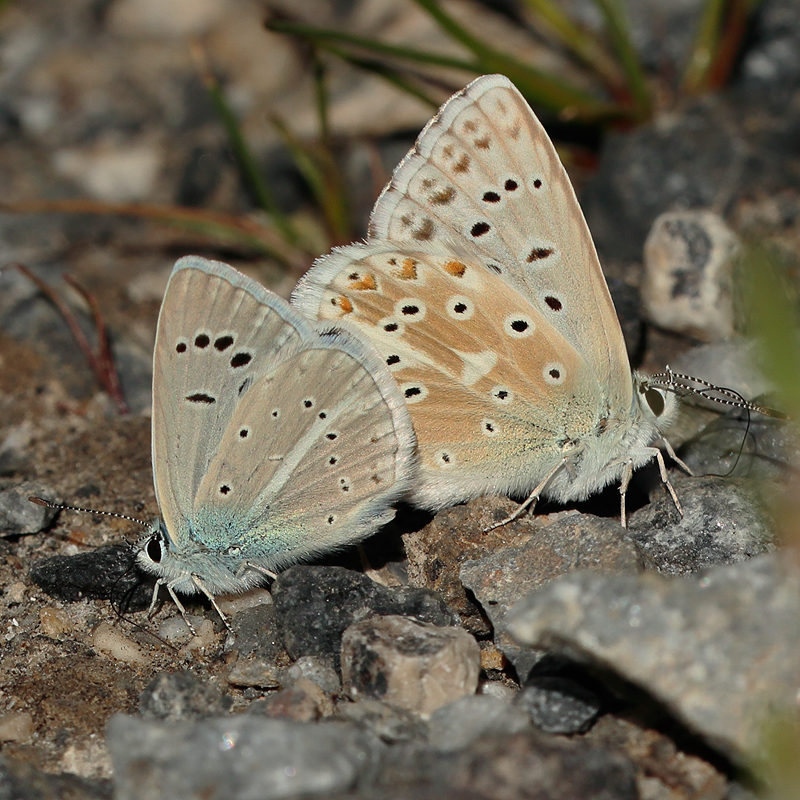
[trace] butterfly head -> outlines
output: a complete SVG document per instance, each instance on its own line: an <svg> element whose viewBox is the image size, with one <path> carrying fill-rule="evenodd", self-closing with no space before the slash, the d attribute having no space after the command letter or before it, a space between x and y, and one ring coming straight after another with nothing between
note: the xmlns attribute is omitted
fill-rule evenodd
<svg viewBox="0 0 800 800"><path fill-rule="evenodd" d="M635 401L638 405L644 418L651 420L660 433L666 431L674 421L678 411L678 399L674 393L661 386L653 385L646 376L635 372L634 376L635 392Z"/></svg>
<svg viewBox="0 0 800 800"><path fill-rule="evenodd" d="M263 578L259 570L248 569L248 562L243 553L243 548L235 544L228 546L224 552L204 547L191 540L187 547L182 550L177 548L163 521L158 519L150 532L136 544L136 557L138 565L146 571L157 576L160 581L170 586L174 591L185 594L193 594L201 591L199 582L212 593L240 593L262 582Z"/></svg>

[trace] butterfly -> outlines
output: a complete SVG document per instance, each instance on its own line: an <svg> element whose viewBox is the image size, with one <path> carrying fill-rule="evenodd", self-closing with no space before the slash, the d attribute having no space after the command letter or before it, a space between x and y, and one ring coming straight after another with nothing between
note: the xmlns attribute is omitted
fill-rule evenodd
<svg viewBox="0 0 800 800"><path fill-rule="evenodd" d="M395 517L392 503L408 491L416 471L415 439L407 408L394 380L371 347L334 325L309 322L285 301L225 264L191 256L180 259L173 269L160 310L154 354L152 446L154 481L161 519L137 547L137 564L158 577L152 601L164 584L186 620L185 610L175 594L205 594L225 621L213 595L242 592L287 565L364 539Z"/></svg>
<svg viewBox="0 0 800 800"><path fill-rule="evenodd" d="M590 233L568 177L547 134L519 91L501 74L480 77L449 99L422 131L414 147L399 164L372 211L366 243L344 246L317 260L295 288L291 302L310 318L333 321L368 338L397 381L410 411L420 453L420 475L411 499L419 506L435 510L485 494L528 496L520 511L543 495L561 502L584 499L613 482L620 481L623 526L626 522L625 495L633 470L656 458L663 480L680 510L658 443L678 461L662 434L678 410L673 394L631 371L622 333Z"/></svg>

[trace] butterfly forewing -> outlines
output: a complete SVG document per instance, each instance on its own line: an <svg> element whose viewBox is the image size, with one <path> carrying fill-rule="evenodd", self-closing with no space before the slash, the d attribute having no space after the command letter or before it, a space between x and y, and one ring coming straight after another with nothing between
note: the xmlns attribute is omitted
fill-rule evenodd
<svg viewBox="0 0 800 800"><path fill-rule="evenodd" d="M570 182L550 139L518 90L502 75L482 76L449 100L423 131L413 149L400 164L373 209L369 231L371 240L418 243L455 241L481 258L486 268L500 274L545 314L555 309L560 312L553 323L574 348L585 356L601 385L608 387L610 406L628 411L632 398L630 370L621 331L588 229Z"/></svg>

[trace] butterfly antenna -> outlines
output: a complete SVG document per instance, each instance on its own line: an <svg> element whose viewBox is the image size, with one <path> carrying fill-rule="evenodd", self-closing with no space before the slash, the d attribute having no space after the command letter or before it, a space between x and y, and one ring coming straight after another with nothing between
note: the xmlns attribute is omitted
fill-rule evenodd
<svg viewBox="0 0 800 800"><path fill-rule="evenodd" d="M748 401L739 393L734 390L716 385L702 379L680 373L673 372L667 365L665 372L648 376L647 381L648 385L659 387L684 396L693 394L719 404L759 413L765 416L783 420L788 420L790 416L780 411Z"/></svg>
<svg viewBox="0 0 800 800"><path fill-rule="evenodd" d="M139 519L128 515L112 512L90 509L64 504L52 502L36 496L31 496L27 499L33 503L40 506L61 510L70 510L78 512L109 516L123 519L134 522L146 528L151 528L150 524Z"/></svg>

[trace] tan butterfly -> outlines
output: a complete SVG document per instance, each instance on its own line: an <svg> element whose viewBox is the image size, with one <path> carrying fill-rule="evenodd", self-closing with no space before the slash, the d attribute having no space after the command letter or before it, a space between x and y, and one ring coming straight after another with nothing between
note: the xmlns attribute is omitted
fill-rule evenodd
<svg viewBox="0 0 800 800"><path fill-rule="evenodd" d="M658 444L676 457L661 435L677 411L674 395L631 372L622 333L586 222L566 173L547 134L518 90L502 75L480 77L450 99L429 122L379 198L372 214L367 243L340 248L319 260L296 287L292 302L310 317L340 322L370 339L402 388L417 436L422 469L412 500L422 507L436 509L486 493L528 495L528 504L542 495L561 501L582 500L614 481L621 481L622 518L625 523L625 493L633 470L656 458L664 481L679 509Z"/></svg>

